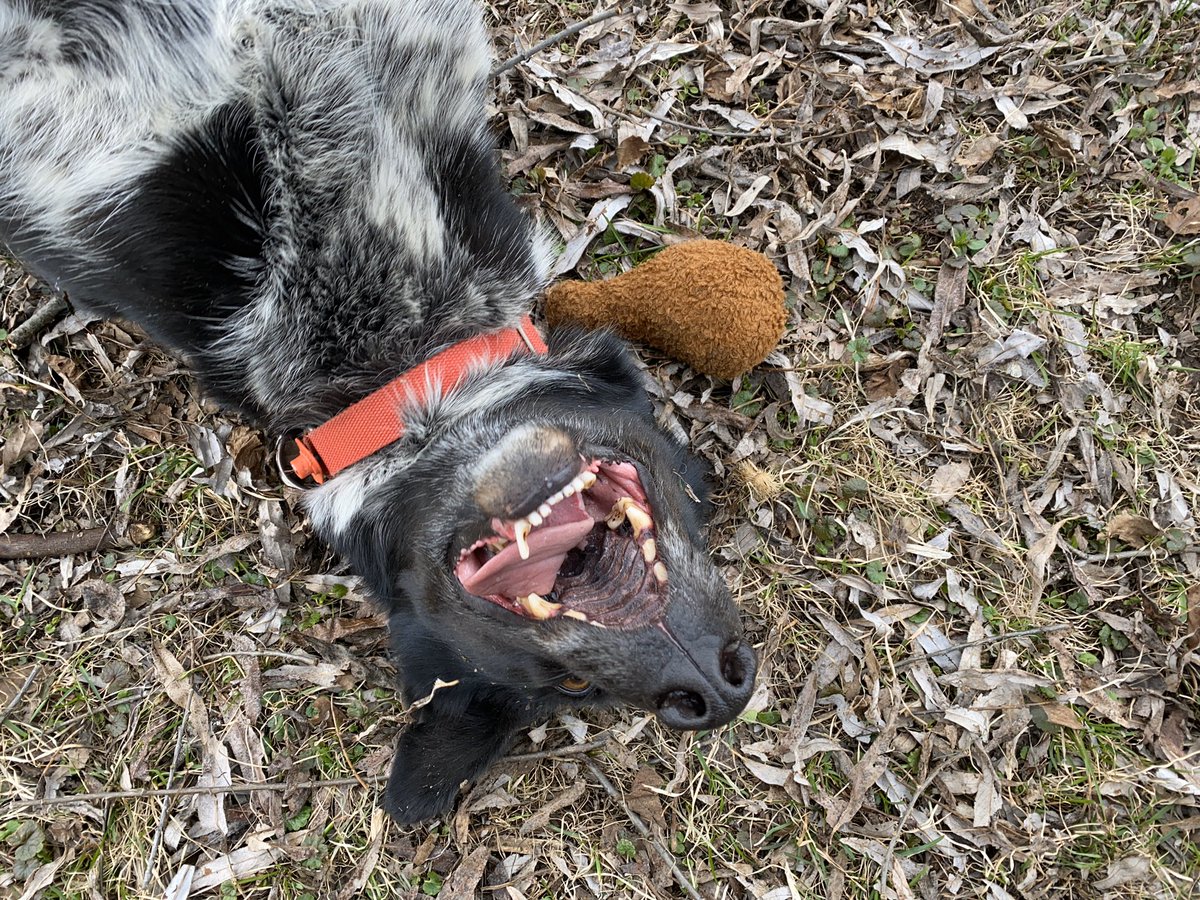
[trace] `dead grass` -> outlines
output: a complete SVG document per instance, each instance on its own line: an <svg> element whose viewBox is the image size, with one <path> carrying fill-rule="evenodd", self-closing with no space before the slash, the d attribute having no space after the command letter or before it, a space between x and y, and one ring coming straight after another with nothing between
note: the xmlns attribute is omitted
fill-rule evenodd
<svg viewBox="0 0 1200 900"><path fill-rule="evenodd" d="M181 368L123 326L65 317L24 350L0 354L0 532L40 534L106 525L140 540L97 553L0 562L0 886L15 898L670 897L741 898L1194 897L1200 885L1200 775L1197 710L1200 627L1200 353L1196 288L1200 273L1200 11L1191 3L879 4L736 0L639 6L560 42L500 76L495 102L514 188L562 234L568 274L611 275L679 236L724 237L766 252L786 276L793 326L768 364L732 384L714 383L654 354L646 357L663 418L715 466L722 481L712 540L763 660L759 690L741 722L713 734L672 735L636 711L551 721L474 789L447 821L399 830L373 808L400 718L382 625L343 566L310 540L269 470L259 433L207 407ZM588 5L509 2L492 9L502 59L594 11ZM0 328L11 330L37 305L39 287L12 267L0 269Z"/></svg>

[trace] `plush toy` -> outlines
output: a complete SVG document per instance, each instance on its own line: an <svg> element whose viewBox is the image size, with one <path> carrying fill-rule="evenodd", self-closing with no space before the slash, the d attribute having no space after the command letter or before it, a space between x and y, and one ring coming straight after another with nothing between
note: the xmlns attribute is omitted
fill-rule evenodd
<svg viewBox="0 0 1200 900"><path fill-rule="evenodd" d="M720 241L697 240L669 247L625 274L601 282L564 282L551 287L547 294L545 308L548 324L573 323L589 328L611 327L627 339L641 341L685 362L698 371L729 379L759 364L781 339L787 320L781 277L771 262L757 252Z"/></svg>

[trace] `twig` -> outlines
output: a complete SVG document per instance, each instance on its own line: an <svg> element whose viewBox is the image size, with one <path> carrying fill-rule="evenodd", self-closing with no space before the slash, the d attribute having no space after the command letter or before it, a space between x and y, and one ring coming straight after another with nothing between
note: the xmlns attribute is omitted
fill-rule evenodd
<svg viewBox="0 0 1200 900"><path fill-rule="evenodd" d="M890 881L890 870L895 848L912 813L915 803L925 792L937 777L949 766L952 761L957 761L958 757L944 759L933 769L916 789L907 802L899 821L895 824L892 837L887 847L880 864L881 869L879 886L881 896L886 896L888 885Z"/></svg>
<svg viewBox="0 0 1200 900"><path fill-rule="evenodd" d="M586 763L610 797L618 801L624 810L630 822L669 867L678 885L693 900L705 900L678 866L671 854L652 834L649 828L636 813L632 811L610 781L591 758L584 758Z"/></svg>
<svg viewBox="0 0 1200 900"><path fill-rule="evenodd" d="M90 709L54 726L61 740L67 731L79 723L91 717L115 708L144 699L146 695L144 689L135 688L127 696L114 699L99 706Z"/></svg>
<svg viewBox="0 0 1200 900"><path fill-rule="evenodd" d="M49 324L62 312L68 308L68 304L65 298L60 294L54 294L43 302L29 318L9 333L7 341L12 349L20 349L27 345L39 331Z"/></svg>
<svg viewBox="0 0 1200 900"><path fill-rule="evenodd" d="M492 71L491 76L495 77L524 62L541 51L563 39L571 36L585 29L590 26L606 20L615 16L620 12L619 5L596 14L540 41L528 49L507 60Z"/></svg>
<svg viewBox="0 0 1200 900"><path fill-rule="evenodd" d="M41 807L65 805L78 802L86 802L198 795L211 795L260 791L282 791L292 789L313 789L325 787L361 786L362 780L358 778L342 778L337 779L313 780L291 784L284 782L245 782L239 784L177 787L120 791L106 791L75 794L46 798L16 799L10 805L14 807ZM367 784L376 785L386 780L386 775L365 776Z"/></svg>
<svg viewBox="0 0 1200 900"><path fill-rule="evenodd" d="M520 762L535 761L550 758L583 754L602 747L609 743L611 737L607 736L582 744L556 749L511 755L504 758L504 762Z"/></svg>
<svg viewBox="0 0 1200 900"><path fill-rule="evenodd" d="M1147 546L1135 549L1091 554L1072 545L1068 542L1060 539L1058 542L1059 546L1067 549L1080 561L1092 563L1102 563L1113 561L1137 559L1162 555L1170 556L1176 553L1180 554L1194 552L1200 549L1200 544L1188 544L1175 551L1170 551L1161 546Z"/></svg>
<svg viewBox="0 0 1200 900"><path fill-rule="evenodd" d="M52 532L48 534L13 534L0 536L0 559L5 560L50 558L98 552L119 547L126 547L144 543L155 535L154 529L144 524L135 523L130 525L125 535L113 533L111 524L72 532Z"/></svg>
<svg viewBox="0 0 1200 900"><path fill-rule="evenodd" d="M11 712L14 710L28 690L40 672L41 664L35 664L19 689L0 712L0 723L6 720Z"/></svg>
<svg viewBox="0 0 1200 900"><path fill-rule="evenodd" d="M931 652L927 650L922 656L913 656L895 663L893 668L898 671L922 661L950 653L1018 638L1048 634L1069 629L1073 626L1066 624L1056 624L1047 626L999 634L972 641L955 644Z"/></svg>
<svg viewBox="0 0 1200 900"><path fill-rule="evenodd" d="M233 650L209 654L201 658L203 662L212 662L224 659L234 659L244 657L252 657L278 659L294 662L305 665L310 665L317 661L316 657L285 651L279 651L268 649L256 649L254 650Z"/></svg>
<svg viewBox="0 0 1200 900"><path fill-rule="evenodd" d="M153 867L165 828L165 824L171 801L171 796L163 796L159 820L148 855L142 882L143 889L147 888L153 871ZM172 761L168 776L167 788L170 789L179 765L185 732L185 722L181 716L178 729L177 738Z"/></svg>
<svg viewBox="0 0 1200 900"><path fill-rule="evenodd" d="M342 755L347 764L360 786L365 789L369 789L369 785L354 770L342 736L340 724L338 720L336 704L331 699L329 705L331 722L332 722L336 738Z"/></svg>
<svg viewBox="0 0 1200 900"><path fill-rule="evenodd" d="M697 125L680 120L650 112L644 112L639 116L624 112L606 104L597 103L603 110L627 121L639 124L646 118L677 127L715 137L735 139L746 139L761 136L771 128L771 124L748 131L738 131L711 129L706 126Z"/></svg>

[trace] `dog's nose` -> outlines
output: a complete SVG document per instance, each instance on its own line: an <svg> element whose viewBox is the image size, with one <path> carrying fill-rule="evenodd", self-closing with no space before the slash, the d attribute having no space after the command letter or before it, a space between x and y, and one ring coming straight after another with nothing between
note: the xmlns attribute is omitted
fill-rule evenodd
<svg viewBox="0 0 1200 900"><path fill-rule="evenodd" d="M754 652L744 640L736 639L715 652L705 652L705 648L694 648L688 655L689 664L681 662L673 666L664 683L671 685L658 696L657 713L664 725L680 730L697 730L714 728L729 722L744 709L753 691L756 662Z"/></svg>

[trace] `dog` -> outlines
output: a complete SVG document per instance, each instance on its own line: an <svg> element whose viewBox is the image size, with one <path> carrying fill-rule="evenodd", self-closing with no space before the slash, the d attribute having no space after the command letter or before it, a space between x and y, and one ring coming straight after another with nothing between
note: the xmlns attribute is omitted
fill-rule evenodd
<svg viewBox="0 0 1200 900"><path fill-rule="evenodd" d="M552 245L505 191L484 105L491 58L488 34L474 0L0 0L0 241L25 267L87 309L132 321L189 361L212 397L286 439L285 468L309 487L302 501L316 535L346 557L387 612L402 693L414 710L400 735L382 805L401 824L438 816L507 749L516 734L565 706L629 705L652 711L671 729L710 729L736 718L752 694L757 660L702 536L706 470L659 427L628 347L611 334L556 330L543 339L526 316L548 281Z"/></svg>

